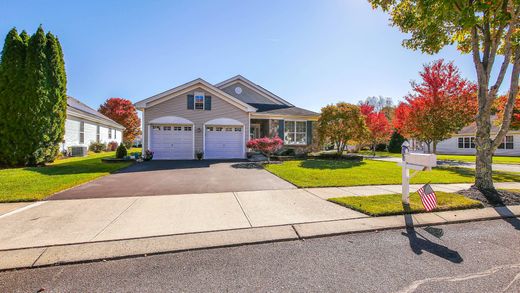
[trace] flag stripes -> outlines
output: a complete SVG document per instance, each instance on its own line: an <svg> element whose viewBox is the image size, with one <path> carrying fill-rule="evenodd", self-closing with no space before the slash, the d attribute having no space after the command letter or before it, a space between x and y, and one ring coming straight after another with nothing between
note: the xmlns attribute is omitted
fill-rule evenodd
<svg viewBox="0 0 520 293"><path fill-rule="evenodd" d="M426 211L430 211L436 208L437 206L437 200L435 192L433 190L429 184L425 184L425 185L417 190L417 191L420 196L423 205Z"/></svg>

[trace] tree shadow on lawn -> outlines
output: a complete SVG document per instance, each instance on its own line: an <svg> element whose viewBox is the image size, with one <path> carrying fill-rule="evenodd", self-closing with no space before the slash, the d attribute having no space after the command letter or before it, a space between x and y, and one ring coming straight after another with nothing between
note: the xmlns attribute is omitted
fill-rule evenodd
<svg viewBox="0 0 520 293"><path fill-rule="evenodd" d="M365 162L361 161L338 160L324 160L308 159L300 162L299 166L303 168L314 169L318 169L322 170L329 169L333 170L336 169L347 169L361 166L366 164Z"/></svg>
<svg viewBox="0 0 520 293"><path fill-rule="evenodd" d="M102 162L100 158L93 158L91 159L83 160L50 165L38 167L27 167L19 168L25 171L35 172L44 175L52 176L57 175L70 175L74 174L97 173L114 173L133 165L129 162L107 163Z"/></svg>
<svg viewBox="0 0 520 293"><path fill-rule="evenodd" d="M404 214L406 226L406 233L402 231L402 235L408 237L410 247L415 254L420 255L425 251L426 251L454 263L462 263L463 259L461 255L456 251L449 248L443 245L432 242L416 231L414 227L412 214L409 206L403 204L404 210L409 212ZM444 233L438 233L438 235L442 235ZM439 238L441 236L435 236Z"/></svg>

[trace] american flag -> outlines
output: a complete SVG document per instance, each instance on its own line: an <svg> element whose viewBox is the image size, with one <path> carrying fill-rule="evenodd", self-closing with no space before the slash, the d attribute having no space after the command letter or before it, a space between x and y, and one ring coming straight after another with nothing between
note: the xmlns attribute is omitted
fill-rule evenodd
<svg viewBox="0 0 520 293"><path fill-rule="evenodd" d="M420 196L423 205L426 211L430 211L436 208L437 206L437 200L436 195L432 188L429 184L426 184L419 189L417 191Z"/></svg>

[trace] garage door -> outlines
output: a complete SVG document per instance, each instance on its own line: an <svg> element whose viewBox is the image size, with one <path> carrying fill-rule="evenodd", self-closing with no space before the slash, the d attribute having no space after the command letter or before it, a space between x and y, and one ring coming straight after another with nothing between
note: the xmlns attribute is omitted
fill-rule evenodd
<svg viewBox="0 0 520 293"><path fill-rule="evenodd" d="M206 126L205 141L205 159L220 159L243 158L244 142L243 126Z"/></svg>
<svg viewBox="0 0 520 293"><path fill-rule="evenodd" d="M152 126L150 148L154 153L154 159L165 160L194 159L193 140L193 127L190 125L177 125L173 124L171 125L158 125Z"/></svg>

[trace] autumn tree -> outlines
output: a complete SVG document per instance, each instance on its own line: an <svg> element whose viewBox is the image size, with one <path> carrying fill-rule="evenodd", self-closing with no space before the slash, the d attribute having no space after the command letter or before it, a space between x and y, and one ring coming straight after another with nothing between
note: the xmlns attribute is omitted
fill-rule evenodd
<svg viewBox="0 0 520 293"><path fill-rule="evenodd" d="M420 74L423 82L417 83L412 81L412 93L405 97L406 102L400 103L396 110L394 125L400 133L408 137L414 138L426 143L428 147L428 152L436 152L437 143L450 137L472 121L476 112L476 85L461 77L456 67L451 63L446 63L441 59L425 66Z"/></svg>
<svg viewBox="0 0 520 293"><path fill-rule="evenodd" d="M126 99L120 98L108 98L104 104L100 106L98 111L104 115L125 127L123 134L123 141L130 143L134 141L137 136L141 134L141 130L140 128L141 122L138 116L137 111L135 107L131 101Z"/></svg>
<svg viewBox="0 0 520 293"><path fill-rule="evenodd" d="M514 130L520 130L520 94L517 94L517 97L514 104L512 117L511 120L510 128ZM503 119L505 109L506 101L509 97L506 95L502 95L497 99L496 103L497 121L502 121Z"/></svg>
<svg viewBox="0 0 520 293"><path fill-rule="evenodd" d="M342 155L349 142L362 140L366 135L368 130L366 126L365 121L358 106L342 102L341 102L334 105L328 105L322 108L320 117L317 123L317 129L320 139L320 141L333 143L337 150L337 155Z"/></svg>
<svg viewBox="0 0 520 293"><path fill-rule="evenodd" d="M368 129L366 138L371 147L373 151L373 155L375 156L376 146L382 143L386 143L390 137L392 133L392 129L390 123L388 119L383 111L383 107L379 112L376 112L374 106L365 103L360 105L360 110L365 120L366 125Z"/></svg>
<svg viewBox="0 0 520 293"><path fill-rule="evenodd" d="M447 45L456 44L459 51L463 53L471 54L476 71L478 83L478 112L476 116L476 161L475 186L480 189L494 189L492 178L492 157L494 152L503 140L511 124L514 102L518 92L520 65L520 46L518 42L520 38L519 24L520 20L520 0L506 0L484 1L480 0L468 1L422 0L368 0L374 8L379 7L390 14L392 24L411 37L403 42L404 47L434 55ZM492 108L497 98L499 88L506 77L507 71L512 63L512 69L509 78L509 91L504 106L504 112L497 135L491 138L491 123ZM491 72L497 72L496 76L492 80ZM503 59L497 59L498 55L503 55Z"/></svg>
<svg viewBox="0 0 520 293"><path fill-rule="evenodd" d="M262 152L261 153L268 158L267 159L269 164L271 156L283 147L283 140L277 136L272 138L266 137L249 140L246 144L246 147L256 151Z"/></svg>
<svg viewBox="0 0 520 293"><path fill-rule="evenodd" d="M374 111L377 112L383 112L386 117L390 122L393 118L395 107L392 98L388 97L378 96L369 96L364 100L360 101L359 104L360 106L364 104L370 105L374 107Z"/></svg>

